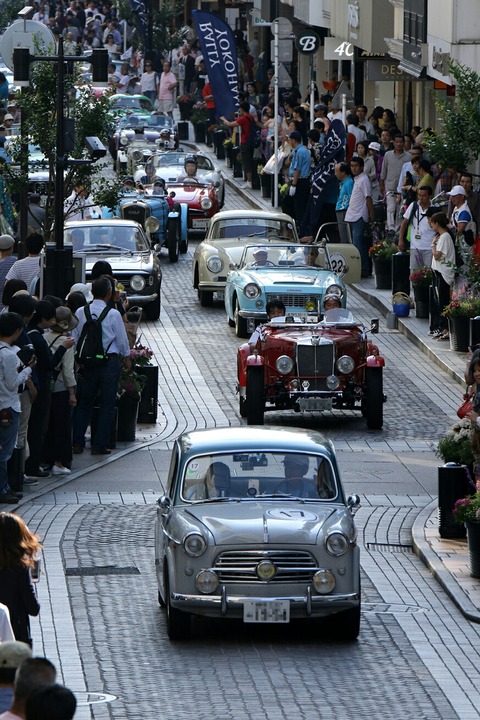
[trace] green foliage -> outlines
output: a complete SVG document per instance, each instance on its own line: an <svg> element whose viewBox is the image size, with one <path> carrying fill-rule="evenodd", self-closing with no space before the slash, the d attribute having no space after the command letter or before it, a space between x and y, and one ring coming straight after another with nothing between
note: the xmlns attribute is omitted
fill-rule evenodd
<svg viewBox="0 0 480 720"><path fill-rule="evenodd" d="M453 512L454 518L457 523L462 525L466 522L480 522L480 492L477 491L476 493L456 501L454 505Z"/></svg>
<svg viewBox="0 0 480 720"><path fill-rule="evenodd" d="M465 169L480 156L480 75L473 70L455 61L450 61L449 69L456 82L456 94L453 100L435 92L435 103L438 117L442 119L442 129L438 135L427 137L427 148L432 157L445 168L449 167L459 171Z"/></svg>
<svg viewBox="0 0 480 720"><path fill-rule="evenodd" d="M184 11L184 3L180 0L163 0L160 8L151 8L152 28L152 49L162 56L169 51L178 47L183 44L183 37L181 32L175 28L175 18ZM119 0L118 4L120 16L126 20L128 24L135 27L137 31L135 41L135 43L140 49L145 50L145 44L138 19L137 14L132 11L132 8L128 0Z"/></svg>
<svg viewBox="0 0 480 720"><path fill-rule="evenodd" d="M2 0L0 3L0 32L2 32L17 19L18 12L24 7L25 3L23 0Z"/></svg>

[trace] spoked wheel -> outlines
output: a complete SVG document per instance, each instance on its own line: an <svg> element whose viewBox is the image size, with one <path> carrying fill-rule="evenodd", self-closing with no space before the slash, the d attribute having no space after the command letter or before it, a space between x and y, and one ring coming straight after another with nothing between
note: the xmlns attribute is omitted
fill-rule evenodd
<svg viewBox="0 0 480 720"><path fill-rule="evenodd" d="M191 614L177 610L171 606L169 585L166 577L165 582L166 606L166 613L167 633L170 640L180 640L189 639L191 634Z"/></svg>
<svg viewBox="0 0 480 720"><path fill-rule="evenodd" d="M239 314L239 308L238 299L235 299L235 308L234 312L235 328L236 336L240 338L248 338L247 323L246 318L242 318Z"/></svg>
<svg viewBox="0 0 480 720"><path fill-rule="evenodd" d="M381 429L383 425L383 368L372 368L366 367L366 397L363 407L368 429Z"/></svg>

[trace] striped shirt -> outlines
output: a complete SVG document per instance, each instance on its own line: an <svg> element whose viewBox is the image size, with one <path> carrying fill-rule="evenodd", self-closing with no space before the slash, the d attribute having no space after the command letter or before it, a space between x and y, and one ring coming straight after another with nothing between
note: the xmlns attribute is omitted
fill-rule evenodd
<svg viewBox="0 0 480 720"><path fill-rule="evenodd" d="M7 273L5 280L16 279L23 280L26 284L28 289L30 290L32 283L40 274L40 269L41 255L36 255L34 256L29 256L15 262Z"/></svg>
<svg viewBox="0 0 480 720"><path fill-rule="evenodd" d="M1 302L6 276L8 272L12 266L18 259L12 255L0 260L0 312L4 307Z"/></svg>

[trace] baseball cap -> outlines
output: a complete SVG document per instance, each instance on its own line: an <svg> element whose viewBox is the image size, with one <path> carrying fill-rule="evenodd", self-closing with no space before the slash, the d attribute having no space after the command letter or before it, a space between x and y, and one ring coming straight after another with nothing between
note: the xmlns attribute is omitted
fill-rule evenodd
<svg viewBox="0 0 480 720"><path fill-rule="evenodd" d="M321 110L325 111L328 109L326 105L322 103L319 103L314 106L314 110L317 111Z"/></svg>
<svg viewBox="0 0 480 720"><path fill-rule="evenodd" d="M7 120L14 120L14 116L9 113L8 113L4 115L4 121Z"/></svg>
<svg viewBox="0 0 480 720"><path fill-rule="evenodd" d="M297 142L301 142L302 141L302 137L299 131L294 130L296 131L291 132L288 137L297 141Z"/></svg>
<svg viewBox="0 0 480 720"><path fill-rule="evenodd" d="M26 643L18 641L8 641L0 643L0 670L16 670L21 665L23 661L32 657L32 652L30 648Z"/></svg>
<svg viewBox="0 0 480 720"><path fill-rule="evenodd" d="M375 150L379 152L381 148L380 143L376 142L371 142L368 147L370 149L371 149Z"/></svg>
<svg viewBox="0 0 480 720"><path fill-rule="evenodd" d="M465 190L462 186L458 185L457 185L453 187L451 191L447 192L446 194L450 196L454 196L459 195L466 196L467 194Z"/></svg>
<svg viewBox="0 0 480 720"><path fill-rule="evenodd" d="M268 255L268 250L266 247L262 246L263 247L259 247L254 250L253 255L256 256L261 254L266 255Z"/></svg>
<svg viewBox="0 0 480 720"><path fill-rule="evenodd" d="M135 183L135 181L133 177L129 176L124 179L124 184L130 184L134 185Z"/></svg>
<svg viewBox="0 0 480 720"><path fill-rule="evenodd" d="M10 235L6 234L4 234L0 236L0 250L6 250L14 246L15 242L14 238Z"/></svg>
<svg viewBox="0 0 480 720"><path fill-rule="evenodd" d="M93 295L90 290L88 285L83 283L75 283L70 289L69 294L76 292L81 292L86 298L87 302L91 302L93 299Z"/></svg>

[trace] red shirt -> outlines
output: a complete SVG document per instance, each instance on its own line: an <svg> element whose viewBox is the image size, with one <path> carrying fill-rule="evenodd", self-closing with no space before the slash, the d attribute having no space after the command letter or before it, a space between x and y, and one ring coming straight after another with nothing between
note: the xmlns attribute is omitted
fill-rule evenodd
<svg viewBox="0 0 480 720"><path fill-rule="evenodd" d="M245 115L239 116L236 121L238 126L240 126L241 130L241 145L244 145L249 137L254 120L252 116L248 113Z"/></svg>
<svg viewBox="0 0 480 720"><path fill-rule="evenodd" d="M215 109L215 102L213 96L213 92L210 83L206 83L203 89L202 90L202 96L205 100L206 110ZM205 99L206 97L211 95L212 97L209 99Z"/></svg>

